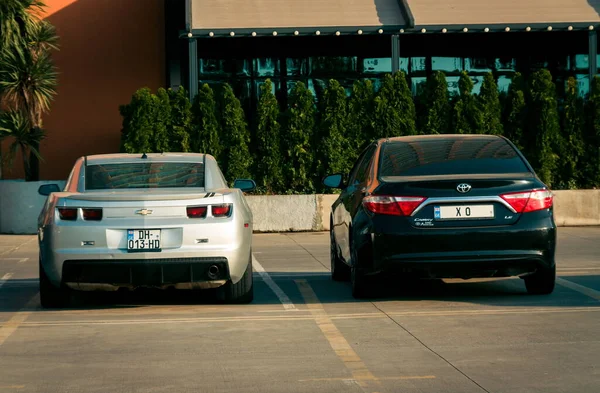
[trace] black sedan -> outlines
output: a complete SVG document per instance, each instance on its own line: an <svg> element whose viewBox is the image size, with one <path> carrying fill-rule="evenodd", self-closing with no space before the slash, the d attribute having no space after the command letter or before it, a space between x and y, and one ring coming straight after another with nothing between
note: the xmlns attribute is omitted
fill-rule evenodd
<svg viewBox="0 0 600 393"><path fill-rule="evenodd" d="M353 297L369 296L373 276L394 273L423 278L469 278L518 276L524 279L527 291L532 294L549 294L554 290L556 271L555 264L556 228L553 216L553 194L536 175L521 152L506 138L488 135L434 135L400 137L377 140L361 153L347 179L341 174L330 175L322 181L327 187L343 189L332 208L331 223L331 273L334 280L351 280Z"/></svg>

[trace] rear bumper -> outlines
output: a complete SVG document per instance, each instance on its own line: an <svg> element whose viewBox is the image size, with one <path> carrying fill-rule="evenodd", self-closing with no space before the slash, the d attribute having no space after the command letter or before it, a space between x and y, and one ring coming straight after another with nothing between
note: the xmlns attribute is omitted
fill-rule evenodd
<svg viewBox="0 0 600 393"><path fill-rule="evenodd" d="M94 260L66 260L62 267L62 283L73 289L86 291L99 290L113 291L122 288L134 289L140 287L149 287L165 289L172 287L176 289L197 289L214 288L225 284L230 277L226 258L212 257L214 258L181 258L177 259L169 258L150 260L137 259L133 260L114 260L110 261Z"/></svg>
<svg viewBox="0 0 600 393"><path fill-rule="evenodd" d="M375 273L383 271L413 273L420 276L434 278L462 278L519 276L535 272L539 268L553 266L556 246L556 227L550 212L534 212L522 216L518 222L510 226L441 229L415 228L408 223L391 225L391 220L387 217L383 220L377 219L372 221L372 231L363 239L365 248L373 247L366 253L372 255L371 262L366 258L359 258L366 262L363 269Z"/></svg>

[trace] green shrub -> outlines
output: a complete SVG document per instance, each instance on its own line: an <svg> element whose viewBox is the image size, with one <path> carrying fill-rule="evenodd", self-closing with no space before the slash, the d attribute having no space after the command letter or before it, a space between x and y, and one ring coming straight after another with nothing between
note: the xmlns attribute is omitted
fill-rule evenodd
<svg viewBox="0 0 600 393"><path fill-rule="evenodd" d="M154 99L156 105L155 109L154 124L154 131L151 143L153 152L166 152L173 151L170 135L172 116L171 100L167 91L163 88L159 88Z"/></svg>
<svg viewBox="0 0 600 393"><path fill-rule="evenodd" d="M257 121L256 136L257 140L255 177L259 188L263 189L270 194L281 191L283 182L280 157L280 125L279 121L280 113L279 106L276 98L272 91L273 86L271 80L267 79L264 84L260 86L260 95L257 110Z"/></svg>
<svg viewBox="0 0 600 393"><path fill-rule="evenodd" d="M353 85L351 95L348 102L349 117L348 132L347 138L350 146L349 157L350 161L354 161L365 145L373 140L377 137L375 130L374 117L375 91L374 86L371 80L365 79L356 81Z"/></svg>
<svg viewBox="0 0 600 393"><path fill-rule="evenodd" d="M451 132L450 112L450 106L447 81L444 73L440 71L435 71L428 77L425 89L424 106L425 110L423 122L423 129L420 131L425 134L440 134Z"/></svg>
<svg viewBox="0 0 600 393"><path fill-rule="evenodd" d="M390 74L385 75L380 89L375 99L375 112L374 131L376 138L381 138L416 134L416 114L415 107L411 92L408 86L404 72L398 72L392 75Z"/></svg>
<svg viewBox="0 0 600 393"><path fill-rule="evenodd" d="M546 183L549 187L555 187L557 178L556 173L558 165L560 144L560 126L556 93L556 88L549 71L544 69L535 72L532 77L531 84L529 108L529 127L527 131L535 142L535 149L529 150L530 159L541 180Z"/></svg>
<svg viewBox="0 0 600 393"><path fill-rule="evenodd" d="M221 161L221 166L230 185L237 179L250 177L250 170L252 163L252 158L249 151L250 136L242 107L240 101L236 98L230 85L225 83L222 90L222 95L220 105L220 117L221 127L224 145L224 150Z"/></svg>
<svg viewBox="0 0 600 393"><path fill-rule="evenodd" d="M590 94L586 106L586 122L584 132L585 153L582 168L582 177L581 182L583 187L590 188L596 188L600 186L600 76L595 76L591 83Z"/></svg>
<svg viewBox="0 0 600 393"><path fill-rule="evenodd" d="M206 83L201 86L192 106L192 122L190 140L190 147L193 152L205 153L214 156L219 162L223 146L220 140L220 128L217 115L216 103L214 97L214 93L211 87Z"/></svg>
<svg viewBox="0 0 600 393"><path fill-rule="evenodd" d="M524 77L519 73L515 73L513 77L507 93L504 109L503 119L504 125L504 135L509 139L521 150L527 155L528 152L525 147L524 131L526 126L527 110L525 89L526 89Z"/></svg>
<svg viewBox="0 0 600 393"><path fill-rule="evenodd" d="M348 163L346 152L348 147L348 143L346 139L348 125L347 104L345 89L340 85L338 81L331 79L323 94L321 121L318 128L317 139L319 142L316 149L317 155L317 170L318 180L327 174L336 173L347 173L350 169Z"/></svg>
<svg viewBox="0 0 600 393"><path fill-rule="evenodd" d="M480 130L481 133L486 134L501 135L503 132L503 128L501 120L501 107L499 93L497 84L493 74L490 72L485 74L484 79L479 96L479 101L481 110L482 122Z"/></svg>
<svg viewBox="0 0 600 393"><path fill-rule="evenodd" d="M304 83L297 81L288 95L288 107L284 114L284 130L281 135L282 153L283 160L282 165L285 189L289 193L312 193L316 190L313 181L313 175L315 152L315 148L312 143L315 127L315 119L316 113L314 96Z"/></svg>
<svg viewBox="0 0 600 393"><path fill-rule="evenodd" d="M190 152L190 133L192 117L191 106L186 90L182 87L176 90L169 89L167 92L169 97L171 113L170 120L168 124L167 132L169 136L170 144L170 151L179 152Z"/></svg>
<svg viewBox="0 0 600 393"><path fill-rule="evenodd" d="M562 137L561 162L558 171L559 188L568 189L575 189L581 181L581 162L584 152L584 146L582 133L584 124L583 104L583 100L579 97L577 81L574 77L570 77L567 82L563 108L561 125Z"/></svg>
<svg viewBox="0 0 600 393"><path fill-rule="evenodd" d="M459 95L454 104L453 111L453 125L454 133L463 134L480 133L482 129L483 117L475 97L472 93L474 83L464 70L461 74L459 81Z"/></svg>
<svg viewBox="0 0 600 393"><path fill-rule="evenodd" d="M154 132L156 125L156 116L158 104L158 98L151 93L150 88L142 88L134 93L129 104L120 106L120 112L123 118L122 126L121 147L121 152L134 153L151 152L155 151L153 144Z"/></svg>

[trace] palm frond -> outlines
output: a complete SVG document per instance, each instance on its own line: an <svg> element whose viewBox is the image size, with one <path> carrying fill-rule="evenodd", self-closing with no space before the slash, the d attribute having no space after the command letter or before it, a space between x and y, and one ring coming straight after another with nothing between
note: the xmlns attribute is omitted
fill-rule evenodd
<svg viewBox="0 0 600 393"><path fill-rule="evenodd" d="M5 137L12 137L13 140L9 147L9 153L8 158L9 166L12 166L15 156L20 149L25 156L29 152L33 153L38 159L42 159L37 147L46 135L45 131L40 128L32 128L27 116L21 112L13 110L0 114L0 137L3 132Z"/></svg>
<svg viewBox="0 0 600 393"><path fill-rule="evenodd" d="M58 38L55 27L50 23L44 20L39 20L31 25L28 35L29 46L37 53L48 50L58 50Z"/></svg>
<svg viewBox="0 0 600 393"><path fill-rule="evenodd" d="M40 20L40 15L45 5L42 1L36 0L2 0L0 3L0 49L11 47L20 46L27 43L26 37L38 20Z"/></svg>

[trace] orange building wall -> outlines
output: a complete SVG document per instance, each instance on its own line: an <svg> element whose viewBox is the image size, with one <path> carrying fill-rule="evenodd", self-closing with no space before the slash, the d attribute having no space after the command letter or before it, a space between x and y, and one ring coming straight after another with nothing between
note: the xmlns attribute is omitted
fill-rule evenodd
<svg viewBox="0 0 600 393"><path fill-rule="evenodd" d="M41 150L45 162L41 163L40 176L42 180L49 179L55 180L66 179L73 164L78 157L89 154L117 152L119 148L121 124L119 105L128 103L135 89L146 86L154 90L165 85L164 0L44 0L48 7L45 17L55 26L60 37L60 51L53 53L59 73L58 93L49 113L44 118L44 127L47 131L47 139L42 143ZM8 177L17 177L21 171L16 170Z"/></svg>

